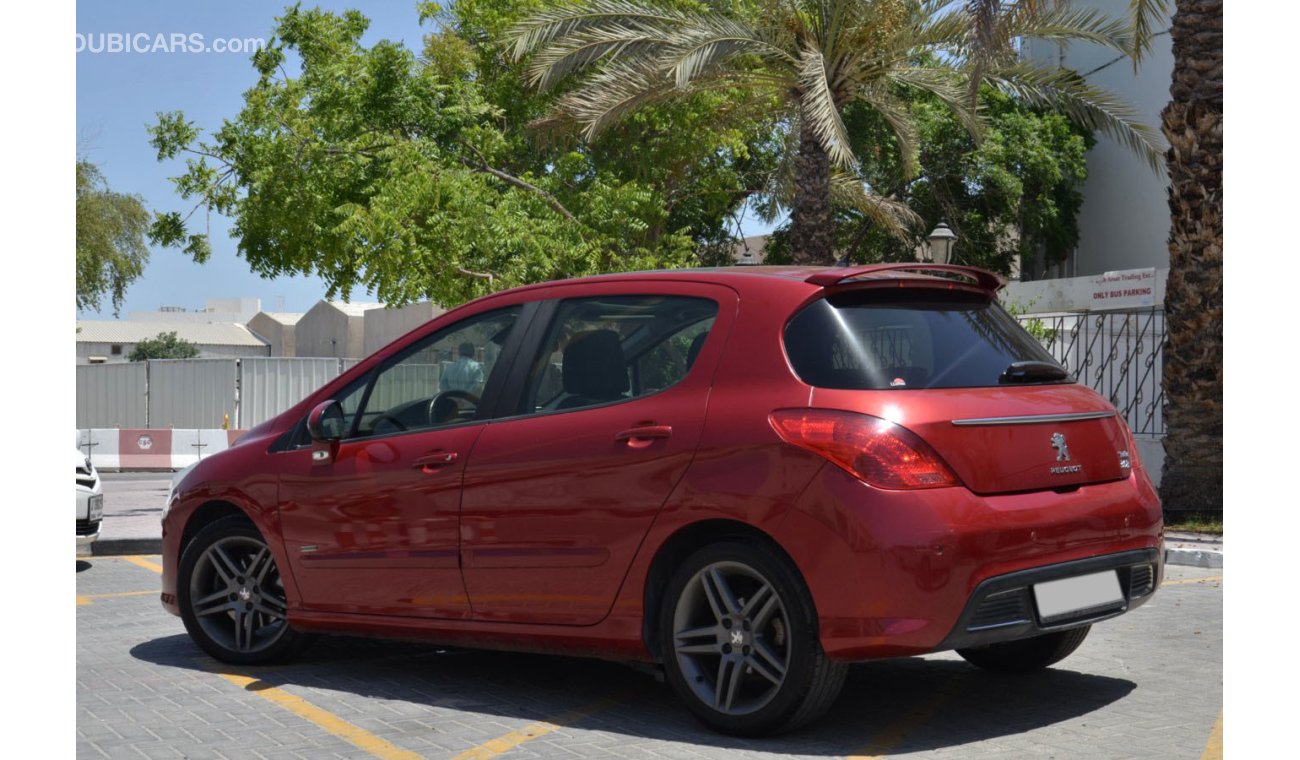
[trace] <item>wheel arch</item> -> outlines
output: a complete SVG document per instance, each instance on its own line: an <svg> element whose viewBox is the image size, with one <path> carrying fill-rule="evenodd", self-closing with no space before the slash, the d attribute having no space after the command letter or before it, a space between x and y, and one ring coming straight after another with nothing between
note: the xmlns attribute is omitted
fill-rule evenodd
<svg viewBox="0 0 1300 760"><path fill-rule="evenodd" d="M241 517L256 527L261 530L256 521L244 510L227 500L213 499L205 502L196 508L185 524L178 552L178 557L182 555L189 544L204 528L218 520L228 517Z"/></svg>
<svg viewBox="0 0 1300 760"><path fill-rule="evenodd" d="M661 659L659 625L663 596L674 571L690 555L708 545L730 540L748 541L766 546L788 561L801 582L807 587L807 581L795 560L774 537L751 524L731 519L716 518L698 521L679 528L658 547L647 574L644 586L642 634L647 650L656 661ZM810 593L808 602L816 607Z"/></svg>

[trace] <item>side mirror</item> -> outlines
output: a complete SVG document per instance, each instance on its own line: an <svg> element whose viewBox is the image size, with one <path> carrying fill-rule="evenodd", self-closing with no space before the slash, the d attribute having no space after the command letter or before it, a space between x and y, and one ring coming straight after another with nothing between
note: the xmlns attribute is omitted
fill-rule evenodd
<svg viewBox="0 0 1300 760"><path fill-rule="evenodd" d="M337 401L327 400L316 406L309 415L307 422L307 430L314 441L324 443L336 443L342 439L345 431L345 416L341 406Z"/></svg>

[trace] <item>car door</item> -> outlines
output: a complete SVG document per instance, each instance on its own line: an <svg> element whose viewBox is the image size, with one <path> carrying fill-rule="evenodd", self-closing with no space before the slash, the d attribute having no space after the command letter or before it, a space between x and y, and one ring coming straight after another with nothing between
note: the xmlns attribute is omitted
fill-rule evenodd
<svg viewBox="0 0 1300 760"><path fill-rule="evenodd" d="M475 618L484 620L581 625L597 622L607 614L643 536L692 459L703 428L711 376L737 307L735 292L717 285L643 283L559 288L565 297L552 306L554 315L534 339L530 362L516 364L508 399L516 399L515 416L496 421L482 431L466 473L461 515L462 571Z"/></svg>
<svg viewBox="0 0 1300 760"><path fill-rule="evenodd" d="M507 307L468 317L399 351L338 394L348 432L325 461L314 461L309 439L298 439L304 446L285 452L280 484L280 515L288 559L306 608L323 611L445 618L467 618L470 609L460 574L458 544L461 485L466 461L490 418L489 401L512 359L521 332L514 328L536 305Z"/></svg>

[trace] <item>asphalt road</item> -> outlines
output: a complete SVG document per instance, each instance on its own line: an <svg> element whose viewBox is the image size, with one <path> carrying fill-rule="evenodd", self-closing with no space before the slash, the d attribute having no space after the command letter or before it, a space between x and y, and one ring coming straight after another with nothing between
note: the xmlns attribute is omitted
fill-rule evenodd
<svg viewBox="0 0 1300 760"><path fill-rule="evenodd" d="M161 513L171 481L172 473L144 472L124 472L120 473L101 473L105 515L101 530L101 539L113 539L146 537L159 538L161 534Z"/></svg>
<svg viewBox="0 0 1300 760"><path fill-rule="evenodd" d="M1172 566L1156 598L1127 616L1098 625L1079 651L1053 669L1029 676L997 677L970 667L951 653L854 665L838 705L821 722L796 734L765 740L739 740L710 733L693 720L662 683L623 665L587 660L474 651L450 651L417 644L325 637L290 665L256 669L227 667L202 654L187 638L180 621L161 610L158 600L158 557L96 557L77 561L77 754L79 758L495 758L613 757L618 758L919 757L932 758L1218 758L1222 747L1222 571Z"/></svg>

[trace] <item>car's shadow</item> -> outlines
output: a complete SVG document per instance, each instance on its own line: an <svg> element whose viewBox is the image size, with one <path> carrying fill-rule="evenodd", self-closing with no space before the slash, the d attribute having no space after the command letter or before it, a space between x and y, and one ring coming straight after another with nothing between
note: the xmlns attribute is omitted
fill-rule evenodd
<svg viewBox="0 0 1300 760"><path fill-rule="evenodd" d="M443 648L418 644L323 636L289 665L257 668L228 667L201 653L186 635L175 635L141 643L130 651L135 658L159 665L207 672L236 673L257 679L248 689L303 686L371 698L406 701L436 709L429 723L436 732L439 712L446 710L533 721L564 714L582 714L573 725L577 728L655 739L776 754L846 755L939 749L1008 736L1078 718L1124 698L1136 687L1131 681L1079 673L1059 667L1028 676L1005 677L987 674L955 659L908 658L853 665L839 701L822 720L798 732L774 738L742 739L719 735L697 723L666 686L645 673L620 664L586 659Z"/></svg>
<svg viewBox="0 0 1300 760"><path fill-rule="evenodd" d="M87 561L81 560L76 560L76 572L79 573L89 569L92 567L91 563Z"/></svg>

